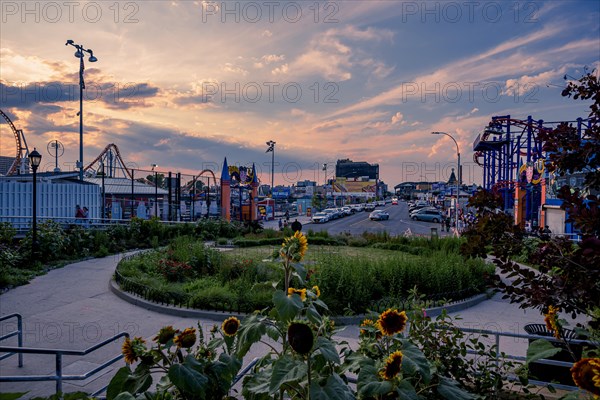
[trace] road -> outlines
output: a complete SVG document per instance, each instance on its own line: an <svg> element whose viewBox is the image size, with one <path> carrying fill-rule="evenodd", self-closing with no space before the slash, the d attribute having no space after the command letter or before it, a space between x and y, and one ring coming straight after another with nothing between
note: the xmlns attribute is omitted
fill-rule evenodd
<svg viewBox="0 0 600 400"><path fill-rule="evenodd" d="M321 224L315 224L313 223L306 225L305 229L311 229L314 231L322 231L326 230L329 234L333 235L347 232L353 235L359 235L365 232L376 233L385 231L394 236L402 235L409 229L412 234L429 236L431 233L431 228L437 228L438 235L444 236L449 234L445 232L441 232L441 225L437 223L410 220L408 213L408 203L400 201L397 205L386 204L385 206L379 206L375 209L382 209L386 211L390 214L390 219L382 221L371 221L369 218L369 212L358 212L350 216L334 220Z"/></svg>

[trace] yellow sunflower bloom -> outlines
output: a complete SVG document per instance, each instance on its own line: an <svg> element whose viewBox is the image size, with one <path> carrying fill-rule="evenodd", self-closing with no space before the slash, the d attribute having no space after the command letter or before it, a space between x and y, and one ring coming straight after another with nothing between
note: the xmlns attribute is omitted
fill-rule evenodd
<svg viewBox="0 0 600 400"><path fill-rule="evenodd" d="M187 328L174 338L174 342L178 347L189 348L195 344L196 340L196 332L195 328Z"/></svg>
<svg viewBox="0 0 600 400"><path fill-rule="evenodd" d="M408 318L405 311L399 312L394 309L389 309L381 314L377 322L377 326L384 335L390 336L403 331L405 329Z"/></svg>
<svg viewBox="0 0 600 400"><path fill-rule="evenodd" d="M288 288L288 294L287 292L288 297L290 297L294 294L298 294L303 302L304 301L306 300L306 295L307 291L306 289L302 289Z"/></svg>
<svg viewBox="0 0 600 400"><path fill-rule="evenodd" d="M304 257L308 248L308 242L305 236L301 232L297 231L294 235L285 239L280 250L280 257L288 259L295 262L300 262Z"/></svg>
<svg viewBox="0 0 600 400"><path fill-rule="evenodd" d="M140 337L136 337L131 341L130 338L126 338L122 346L122 353L124 356L125 361L129 364L132 364L137 361L139 357L143 355L146 350L145 344L145 340Z"/></svg>
<svg viewBox="0 0 600 400"><path fill-rule="evenodd" d="M240 320L235 317L232 316L227 319L223 322L221 327L223 332L226 336L235 336L238 330L240 325Z"/></svg>
<svg viewBox="0 0 600 400"><path fill-rule="evenodd" d="M312 287L312 291L315 293L316 297L320 297L321 293L319 287L315 285L315 286Z"/></svg>
<svg viewBox="0 0 600 400"><path fill-rule="evenodd" d="M561 332L561 328L560 324L558 320L558 314L559 308L553 306L549 306L548 313L544 314L545 316L544 320L547 328L549 331L553 332L553 336L557 339L560 339Z"/></svg>
<svg viewBox="0 0 600 400"><path fill-rule="evenodd" d="M403 355L401 351L396 351L391 354L388 358L384 367L379 373L382 378L386 380L391 380L396 377L400 373Z"/></svg>
<svg viewBox="0 0 600 400"><path fill-rule="evenodd" d="M571 371L573 380L578 387L591 393L597 398L600 394L600 358L583 358L572 366Z"/></svg>

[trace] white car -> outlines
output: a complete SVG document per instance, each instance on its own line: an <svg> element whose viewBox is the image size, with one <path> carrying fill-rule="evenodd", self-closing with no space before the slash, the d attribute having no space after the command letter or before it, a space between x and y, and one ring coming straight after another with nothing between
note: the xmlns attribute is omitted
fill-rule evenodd
<svg viewBox="0 0 600 400"><path fill-rule="evenodd" d="M353 209L352 208L348 206L345 206L341 208L345 215L351 215L353 213Z"/></svg>
<svg viewBox="0 0 600 400"><path fill-rule="evenodd" d="M329 216L327 213L323 212L318 212L312 216L312 222L315 223L324 223L329 221Z"/></svg>

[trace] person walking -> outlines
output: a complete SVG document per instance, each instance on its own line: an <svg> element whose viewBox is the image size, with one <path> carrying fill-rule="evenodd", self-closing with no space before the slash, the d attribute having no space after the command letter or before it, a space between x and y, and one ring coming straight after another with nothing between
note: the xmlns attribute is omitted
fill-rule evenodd
<svg viewBox="0 0 600 400"><path fill-rule="evenodd" d="M442 214L440 225L441 223L441 232L444 232L445 225L446 219L447 218L443 215Z"/></svg>

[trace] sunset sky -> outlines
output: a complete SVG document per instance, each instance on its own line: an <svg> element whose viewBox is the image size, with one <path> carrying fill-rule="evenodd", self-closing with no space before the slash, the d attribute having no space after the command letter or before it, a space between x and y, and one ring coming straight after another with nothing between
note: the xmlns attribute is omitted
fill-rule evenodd
<svg viewBox="0 0 600 400"><path fill-rule="evenodd" d="M326 2L300 1L154 1L40 2L2 1L0 36L0 107L25 134L29 147L41 150L44 168L54 168L46 143L57 138L66 146L60 162L64 170L71 170L79 156L79 118L78 60L73 56L75 49L65 45L67 38L92 49L99 62L85 64L84 137L84 165L90 163L110 142L117 145L128 165L149 170L154 162L160 171L196 173L207 167L219 171L225 156L230 164L257 166L262 183L270 183L271 156L264 142L275 140L275 184L289 184L306 179L324 182L323 163L327 163L330 178L337 158L379 163L381 178L391 187L405 180L447 180L456 159L456 147L448 137L430 135L431 130L451 133L459 143L464 167L464 183L481 183L481 169L472 162L472 143L494 115L510 115L517 119L570 120L587 116L587 104L559 96L566 81L600 66L600 1L494 2L415 2L354 0ZM3 120L0 126L0 154L14 155L14 138Z"/></svg>

